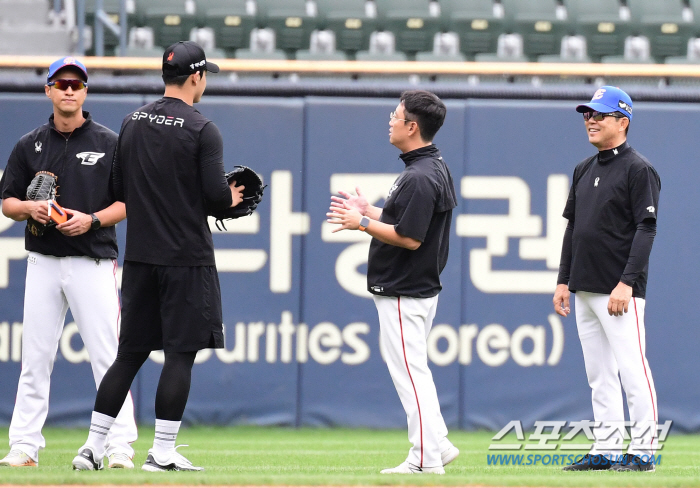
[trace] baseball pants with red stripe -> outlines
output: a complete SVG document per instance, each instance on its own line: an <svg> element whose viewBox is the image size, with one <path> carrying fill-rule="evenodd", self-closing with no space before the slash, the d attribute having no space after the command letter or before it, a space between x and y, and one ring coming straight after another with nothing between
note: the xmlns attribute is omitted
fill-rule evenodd
<svg viewBox="0 0 700 488"><path fill-rule="evenodd" d="M39 450L45 448L45 440L41 432L48 414L50 378L64 326L65 317L69 305L89 357L96 386L116 358L120 309L116 278L117 260L107 259L96 260L86 257L56 257L30 252L27 265L22 342L22 366L15 405L9 431L11 449L20 449L37 461ZM137 429L134 416L133 402L129 394L110 433L106 455L120 451L132 458L134 452L130 444L137 439ZM86 384L88 390L94 386Z"/></svg>
<svg viewBox="0 0 700 488"><path fill-rule="evenodd" d="M632 298L627 312L620 316L610 316L607 309L610 295L576 291L575 296L575 307L577 327L582 347L588 381L592 391L592 402L595 421L609 422L594 430L596 441L592 454L621 454L623 442L629 441L628 454L653 455L657 444L656 427L658 416L656 393L651 372L646 356L644 317L645 299ZM624 406L621 387L625 391L630 420L636 423L631 428L631 439L623 439Z"/></svg>
<svg viewBox="0 0 700 488"><path fill-rule="evenodd" d="M447 438L448 431L442 416L433 377L428 365L426 340L432 326L439 297L421 298L373 296L378 311L380 326L380 346L391 376L407 416L409 442L413 443L406 461L421 468L442 466L441 453L452 445Z"/></svg>

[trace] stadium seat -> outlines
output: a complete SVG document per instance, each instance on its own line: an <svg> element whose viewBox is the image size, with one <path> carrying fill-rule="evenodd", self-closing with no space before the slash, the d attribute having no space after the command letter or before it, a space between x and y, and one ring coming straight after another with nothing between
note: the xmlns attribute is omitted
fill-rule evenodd
<svg viewBox="0 0 700 488"><path fill-rule="evenodd" d="M561 45L560 54L556 55L542 55L538 57L538 62L565 62L572 63L583 62L588 63L592 61L587 54L586 38L581 35L574 35L572 36L565 36L562 38Z"/></svg>
<svg viewBox="0 0 700 488"><path fill-rule="evenodd" d="M197 10L198 24L203 27L209 27L214 29L217 47L231 52L236 49L247 48L249 44L250 33L256 25L255 11L248 8L255 5L245 0L197 0Z"/></svg>
<svg viewBox="0 0 700 488"><path fill-rule="evenodd" d="M354 52L361 50L367 50L369 46L369 38L371 33L376 30L376 10L368 9L368 3L364 0L316 0L318 11L318 28L334 31L336 38L336 48L341 51Z"/></svg>
<svg viewBox="0 0 700 488"><path fill-rule="evenodd" d="M624 63L640 63L647 64L655 62L651 55L651 51L649 39L644 36L630 36L625 39L624 55L620 56L603 56L601 60L602 63L611 63L615 64Z"/></svg>
<svg viewBox="0 0 700 488"><path fill-rule="evenodd" d="M397 52L395 48L395 37L394 33L386 31L379 31L371 34L370 41L369 50L356 52L356 59L366 61L378 61L382 60L389 61L403 61L407 60L407 55L403 52Z"/></svg>
<svg viewBox="0 0 700 488"><path fill-rule="evenodd" d="M683 18L683 5L682 0L627 0L627 5L630 9L632 34L645 36L650 40L651 48L651 55L660 63L666 56L681 56L684 52L689 38L693 36L693 26Z"/></svg>
<svg viewBox="0 0 700 488"><path fill-rule="evenodd" d="M568 17L568 34L573 35L583 35L587 41L587 54L594 61L600 61L602 56L623 55L625 38L630 34L630 23L620 17L620 4L618 0L565 0Z"/></svg>
<svg viewBox="0 0 700 488"><path fill-rule="evenodd" d="M287 59L285 52L276 48L276 32L271 28L254 28L250 34L250 39L249 48L243 48L235 50L235 57L242 59Z"/></svg>
<svg viewBox="0 0 700 488"><path fill-rule="evenodd" d="M456 32L460 35L460 48L462 52L471 57L478 53L492 53L496 51L498 37L503 31L503 18L496 15L493 0L440 0L441 16L443 23L443 28L449 31Z"/></svg>
<svg viewBox="0 0 700 488"><path fill-rule="evenodd" d="M276 47L290 53L297 50L309 48L310 37L311 33L316 27L316 12L308 8L311 4L303 0L257 0L257 26L271 28L276 32Z"/></svg>
<svg viewBox="0 0 700 488"><path fill-rule="evenodd" d="M154 32L155 44L164 48L176 42L188 39L191 29L197 26L197 19L195 15L196 6L193 0L148 0L137 3L137 10L141 10L144 25L152 28Z"/></svg>
<svg viewBox="0 0 700 488"><path fill-rule="evenodd" d="M554 54L559 52L561 40L566 32L567 22L557 13L558 5L556 0L529 0L525 2L518 0L502 0L505 14L506 29L511 32L520 34L523 38L524 55L534 59L539 55Z"/></svg>
<svg viewBox="0 0 700 488"><path fill-rule="evenodd" d="M665 63L670 64L700 64L700 38L695 37L688 40L687 45L687 50L685 56L675 56L665 58Z"/></svg>
<svg viewBox="0 0 700 488"><path fill-rule="evenodd" d="M524 55L523 46L523 39L521 34L501 34L498 39L497 44L497 51L495 54L489 53L479 53L475 55L475 60L485 62L525 62L529 61L528 57Z"/></svg>
<svg viewBox="0 0 700 488"><path fill-rule="evenodd" d="M420 52L416 54L416 61L442 61L463 62L467 58L460 52L459 45L459 36L456 32L435 33L433 45L433 51L427 52Z"/></svg>
<svg viewBox="0 0 700 488"><path fill-rule="evenodd" d="M296 59L301 60L347 60L347 54L336 50L336 37L334 32L330 30L317 30L311 33L310 46L309 50L298 50L296 53Z"/></svg>
<svg viewBox="0 0 700 488"><path fill-rule="evenodd" d="M207 58L226 58L227 56L224 50L217 48L215 38L215 34L213 28L209 27L202 28L195 28L190 31L189 40L197 43L202 47L206 54Z"/></svg>
<svg viewBox="0 0 700 488"><path fill-rule="evenodd" d="M396 50L411 54L421 51L428 51L432 49L433 36L440 31L440 19L431 12L430 0L376 0L378 15L378 29L394 32L396 39Z"/></svg>
<svg viewBox="0 0 700 488"><path fill-rule="evenodd" d="M152 57L159 58L163 56L163 49L154 47L150 48L133 47L127 47L126 57Z"/></svg>

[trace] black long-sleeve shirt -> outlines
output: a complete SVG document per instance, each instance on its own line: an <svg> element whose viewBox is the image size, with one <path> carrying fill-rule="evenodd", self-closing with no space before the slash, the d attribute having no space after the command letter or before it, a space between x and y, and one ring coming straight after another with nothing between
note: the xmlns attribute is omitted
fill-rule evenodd
<svg viewBox="0 0 700 488"><path fill-rule="evenodd" d="M179 99L165 97L139 109L126 117L122 125L114 159L113 176L114 191L118 200L125 202L127 214L126 260L166 266L215 266L212 236L207 221L208 210L230 207L232 200L231 193L225 177L223 158L223 141L218 128L191 106Z"/></svg>
<svg viewBox="0 0 700 488"><path fill-rule="evenodd" d="M558 280L558 284L568 284L570 290L610 294L620 281L633 287L633 297L645 298L649 258L656 231L656 222L661 182L657 173L648 160L638 153L625 142L618 147L604 151L583 161L576 167L570 192L563 216L569 220L563 243Z"/></svg>

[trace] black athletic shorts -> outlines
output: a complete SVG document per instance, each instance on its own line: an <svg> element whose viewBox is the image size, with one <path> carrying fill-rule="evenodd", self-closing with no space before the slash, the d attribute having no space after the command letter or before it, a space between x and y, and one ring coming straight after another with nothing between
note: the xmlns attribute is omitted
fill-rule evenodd
<svg viewBox="0 0 700 488"><path fill-rule="evenodd" d="M189 352L209 348L224 348L220 284L215 266L161 266L125 260L122 278L122 314L119 344L119 350L125 352L142 352L162 349L167 352Z"/></svg>

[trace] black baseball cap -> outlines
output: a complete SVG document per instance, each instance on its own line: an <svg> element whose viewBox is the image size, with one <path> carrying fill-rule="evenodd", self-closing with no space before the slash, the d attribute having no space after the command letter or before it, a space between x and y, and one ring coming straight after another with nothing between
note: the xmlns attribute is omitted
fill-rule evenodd
<svg viewBox="0 0 700 488"><path fill-rule="evenodd" d="M188 75L193 74L203 69L213 73L219 73L219 66L206 60L204 50L197 43L190 41L181 41L168 47L164 52L162 70L164 74L176 76Z"/></svg>

